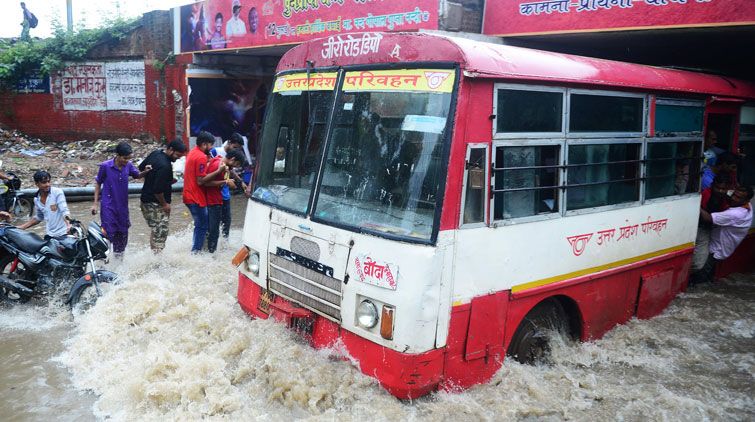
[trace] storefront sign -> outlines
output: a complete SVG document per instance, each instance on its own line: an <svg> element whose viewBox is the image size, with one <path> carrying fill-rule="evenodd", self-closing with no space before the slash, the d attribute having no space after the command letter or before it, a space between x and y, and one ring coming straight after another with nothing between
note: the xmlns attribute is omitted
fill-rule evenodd
<svg viewBox="0 0 755 422"><path fill-rule="evenodd" d="M575 32L668 27L722 26L755 22L755 2L751 0L539 0L487 0L483 33L489 35L504 36L551 33L566 33Z"/></svg>
<svg viewBox="0 0 755 422"><path fill-rule="evenodd" d="M438 29L438 0L207 0L180 7L180 21L175 22L181 34L180 51L186 52L216 49L254 47L298 43L314 38L331 37L334 47L329 54L335 54L337 44L359 42L359 49L349 49L350 53L362 50L372 44L364 44L359 37L349 38L343 34L359 32L401 31L423 29Z"/></svg>
<svg viewBox="0 0 755 422"><path fill-rule="evenodd" d="M144 63L139 60L129 62L91 62L70 64L65 67L56 81L56 89L60 89L64 110L86 110L90 111L121 110L142 112L146 111L146 104L144 70Z"/></svg>

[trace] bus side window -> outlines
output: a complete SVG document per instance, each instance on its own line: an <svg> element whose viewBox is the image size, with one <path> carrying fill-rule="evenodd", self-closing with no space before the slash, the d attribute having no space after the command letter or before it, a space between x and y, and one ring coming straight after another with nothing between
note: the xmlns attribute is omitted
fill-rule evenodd
<svg viewBox="0 0 755 422"><path fill-rule="evenodd" d="M463 224L483 223L485 220L485 208L487 185L486 169L487 167L487 147L473 147L468 150L468 155L465 167L465 176L466 182L465 186L464 201Z"/></svg>
<svg viewBox="0 0 755 422"><path fill-rule="evenodd" d="M497 220L556 213L559 213L559 189L561 182L559 167L560 145L533 145L529 146L496 146L494 166L495 177L493 205L493 219Z"/></svg>

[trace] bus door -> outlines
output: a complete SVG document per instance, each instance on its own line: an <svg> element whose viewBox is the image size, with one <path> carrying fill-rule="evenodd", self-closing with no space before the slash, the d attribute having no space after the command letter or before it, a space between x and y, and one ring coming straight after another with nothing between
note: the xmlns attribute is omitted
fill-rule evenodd
<svg viewBox="0 0 755 422"><path fill-rule="evenodd" d="M706 108L706 138L714 134L717 138L716 146L726 151L735 152L738 135L738 126L740 109L743 101L738 99L730 98L713 97L709 102Z"/></svg>

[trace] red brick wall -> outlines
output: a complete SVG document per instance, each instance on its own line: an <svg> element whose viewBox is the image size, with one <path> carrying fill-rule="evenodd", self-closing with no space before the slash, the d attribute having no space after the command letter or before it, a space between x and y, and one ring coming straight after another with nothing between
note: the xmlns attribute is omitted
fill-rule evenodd
<svg viewBox="0 0 755 422"><path fill-rule="evenodd" d="M102 112L86 111L68 111L55 107L53 94L28 94L0 93L0 123L7 128L16 129L36 137L57 140L71 140L120 137L138 137L149 133L145 125L146 115L142 113L132 113L120 111L106 111Z"/></svg>
<svg viewBox="0 0 755 422"><path fill-rule="evenodd" d="M172 139L176 137L175 104L173 90L179 92L183 101L182 106L186 106L185 66L180 64L166 66L163 74L152 66L152 59L145 62L145 81L146 113L141 113L118 111L65 111L59 101L55 101L55 94L19 94L11 92L0 93L0 124L7 128L19 130L29 135L45 139L60 140L74 140L99 138L144 137ZM185 125L185 115L182 120Z"/></svg>

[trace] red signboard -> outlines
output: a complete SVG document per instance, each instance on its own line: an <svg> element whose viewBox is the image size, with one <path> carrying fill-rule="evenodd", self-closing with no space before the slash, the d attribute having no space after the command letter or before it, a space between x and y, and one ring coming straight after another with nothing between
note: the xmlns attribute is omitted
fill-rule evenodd
<svg viewBox="0 0 755 422"><path fill-rule="evenodd" d="M755 24L755 0L486 0L483 32L488 35L503 36L621 30L632 29L653 29L675 27L716 26Z"/></svg>
<svg viewBox="0 0 755 422"><path fill-rule="evenodd" d="M342 34L370 31L412 31L420 29L438 29L438 0L207 0L180 7L180 16L181 52L291 44L322 37L333 37L337 42Z"/></svg>

